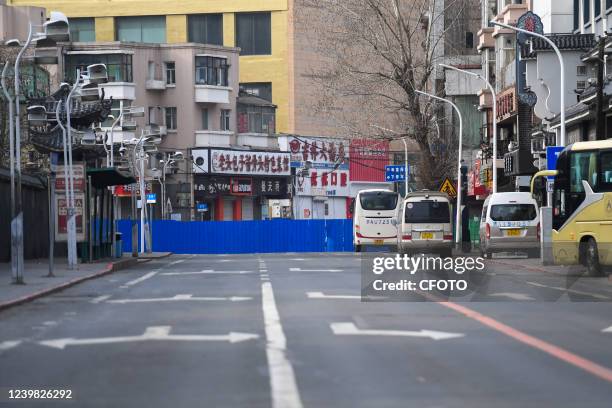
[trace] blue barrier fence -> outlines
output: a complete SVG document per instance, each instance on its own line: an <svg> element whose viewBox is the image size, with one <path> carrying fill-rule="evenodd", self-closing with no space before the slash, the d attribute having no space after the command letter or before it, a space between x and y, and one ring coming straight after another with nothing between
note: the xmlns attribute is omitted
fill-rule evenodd
<svg viewBox="0 0 612 408"><path fill-rule="evenodd" d="M152 222L152 231L153 251L183 254L225 254L291 252L340 252L353 250L352 237L352 220L291 220L280 219L261 221L193 222L162 220ZM131 252L131 220L118 220L118 231L122 233L123 252Z"/></svg>

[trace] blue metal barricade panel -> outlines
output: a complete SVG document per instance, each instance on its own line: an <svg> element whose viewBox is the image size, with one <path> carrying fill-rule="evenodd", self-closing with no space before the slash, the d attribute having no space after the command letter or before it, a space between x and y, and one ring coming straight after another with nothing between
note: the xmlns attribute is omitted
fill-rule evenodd
<svg viewBox="0 0 612 408"><path fill-rule="evenodd" d="M262 221L190 222L163 220L153 221L152 225L153 251L168 251L179 254L219 254L298 252L333 252L352 251L352 220L291 220L280 219ZM122 233L124 252L131 252L131 220L118 220L118 231Z"/></svg>

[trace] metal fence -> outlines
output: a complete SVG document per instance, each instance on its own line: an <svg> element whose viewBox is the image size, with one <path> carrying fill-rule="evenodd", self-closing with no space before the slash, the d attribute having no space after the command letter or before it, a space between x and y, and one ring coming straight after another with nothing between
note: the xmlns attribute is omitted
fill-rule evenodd
<svg viewBox="0 0 612 408"><path fill-rule="evenodd" d="M166 220L152 221L152 231L153 251L160 252L168 251L179 254L229 254L252 253L301 252L340 252L353 250L352 237L352 220L291 220L280 219L261 221L193 222L186 222ZM118 231L122 233L123 252L131 252L131 220L118 220Z"/></svg>

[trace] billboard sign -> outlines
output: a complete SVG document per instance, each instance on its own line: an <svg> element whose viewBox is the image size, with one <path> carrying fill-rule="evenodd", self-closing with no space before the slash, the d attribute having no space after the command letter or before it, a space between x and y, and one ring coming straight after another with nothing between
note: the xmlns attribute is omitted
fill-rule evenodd
<svg viewBox="0 0 612 408"><path fill-rule="evenodd" d="M231 150L211 149L210 154L210 172L220 174L264 175L288 176L291 174L289 153L281 152L249 151L237 151Z"/></svg>
<svg viewBox="0 0 612 408"><path fill-rule="evenodd" d="M348 140L328 138L309 138L305 137L289 136L288 141L288 145L291 157L291 167L300 168L304 167L306 162L310 162L314 168L324 168L331 169L335 167L342 170L349 170L349 144Z"/></svg>
<svg viewBox="0 0 612 408"><path fill-rule="evenodd" d="M324 196L333 197L335 196L346 197L350 196L349 177L349 170L336 170L332 171L318 168L313 168L308 171L308 175L301 175L297 177L296 186L297 195L302 196Z"/></svg>

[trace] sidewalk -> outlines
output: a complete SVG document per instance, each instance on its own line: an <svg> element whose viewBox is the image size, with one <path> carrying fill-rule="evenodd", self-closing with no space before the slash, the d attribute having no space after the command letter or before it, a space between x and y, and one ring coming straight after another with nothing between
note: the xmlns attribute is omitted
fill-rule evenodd
<svg viewBox="0 0 612 408"><path fill-rule="evenodd" d="M54 277L45 277L48 273L48 260L26 261L24 267L24 285L12 284L11 269L10 263L0 263L0 311L5 309L69 287L84 281L105 275L117 270L128 268L138 263L138 259L130 256L112 261L108 260L90 264L79 264L78 270L68 270L65 258L55 260Z"/></svg>
<svg viewBox="0 0 612 408"><path fill-rule="evenodd" d="M493 259L487 261L489 262L507 266L513 266L536 272L541 272L565 276L585 276L586 272L585 267L581 265L564 266L554 265L543 265L540 258L536 258L502 257L498 258L494 255Z"/></svg>

